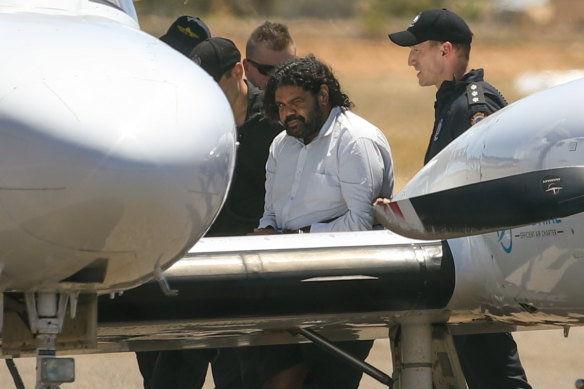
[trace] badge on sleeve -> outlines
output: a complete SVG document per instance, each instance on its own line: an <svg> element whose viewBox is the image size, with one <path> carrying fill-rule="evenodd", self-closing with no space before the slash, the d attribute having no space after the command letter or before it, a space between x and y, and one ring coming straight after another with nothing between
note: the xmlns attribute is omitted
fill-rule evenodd
<svg viewBox="0 0 584 389"><path fill-rule="evenodd" d="M476 112L470 119L470 125L473 126L482 120L487 117L487 114L483 112Z"/></svg>
<svg viewBox="0 0 584 389"><path fill-rule="evenodd" d="M434 143L435 142L437 141L440 134L444 119L445 118L441 118L438 124L435 129L433 139Z"/></svg>
<svg viewBox="0 0 584 389"><path fill-rule="evenodd" d="M470 124L472 126L484 119L487 115L483 112L477 112L471 117Z"/></svg>

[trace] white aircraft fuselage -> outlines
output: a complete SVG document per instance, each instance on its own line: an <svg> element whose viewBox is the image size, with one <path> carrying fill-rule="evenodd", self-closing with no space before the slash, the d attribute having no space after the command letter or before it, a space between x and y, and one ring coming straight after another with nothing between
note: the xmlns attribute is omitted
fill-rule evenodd
<svg viewBox="0 0 584 389"><path fill-rule="evenodd" d="M581 285L581 276L584 272L584 252L581 245L584 240L584 216L580 214L569 217L554 219L524 227L476 236L447 240L455 258L456 278L456 287L447 309L452 310L453 322L470 322L474 312L476 316L520 326L551 325L567 326L584 324L584 291Z"/></svg>

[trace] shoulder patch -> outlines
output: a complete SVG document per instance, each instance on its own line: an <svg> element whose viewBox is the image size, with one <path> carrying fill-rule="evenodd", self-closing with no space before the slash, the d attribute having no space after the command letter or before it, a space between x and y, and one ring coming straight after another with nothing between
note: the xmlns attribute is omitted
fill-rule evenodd
<svg viewBox="0 0 584 389"><path fill-rule="evenodd" d="M472 82L474 83L469 83L467 86L467 95L469 107L470 105L479 104L484 104L486 103L482 86L478 83Z"/></svg>
<svg viewBox="0 0 584 389"><path fill-rule="evenodd" d="M484 119L487 115L483 112L476 112L471 118L470 122L470 126L472 126Z"/></svg>

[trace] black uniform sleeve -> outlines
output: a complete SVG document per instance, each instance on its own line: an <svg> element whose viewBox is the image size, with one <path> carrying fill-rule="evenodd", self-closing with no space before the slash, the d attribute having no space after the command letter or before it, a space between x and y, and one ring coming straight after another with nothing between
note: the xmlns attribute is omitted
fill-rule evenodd
<svg viewBox="0 0 584 389"><path fill-rule="evenodd" d="M489 84L485 82L472 82L467 85L466 91L468 106L468 113L469 115L467 123L469 127L476 124L486 117L507 105L507 103L503 96L493 87Z"/></svg>

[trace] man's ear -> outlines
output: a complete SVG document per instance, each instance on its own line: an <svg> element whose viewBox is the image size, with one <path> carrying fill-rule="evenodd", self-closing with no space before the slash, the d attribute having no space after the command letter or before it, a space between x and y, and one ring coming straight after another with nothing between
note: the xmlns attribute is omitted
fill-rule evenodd
<svg viewBox="0 0 584 389"><path fill-rule="evenodd" d="M328 105L329 101L329 90L327 85L326 84L322 84L319 91L317 95L317 97L319 104L324 105Z"/></svg>
<svg viewBox="0 0 584 389"><path fill-rule="evenodd" d="M442 43L441 48L441 52L442 56L446 56L453 52L453 46L451 42L445 41L447 42Z"/></svg>
<svg viewBox="0 0 584 389"><path fill-rule="evenodd" d="M243 62L240 62L236 63L232 71L232 75L238 79L243 78L244 74L244 65L241 63Z"/></svg>

